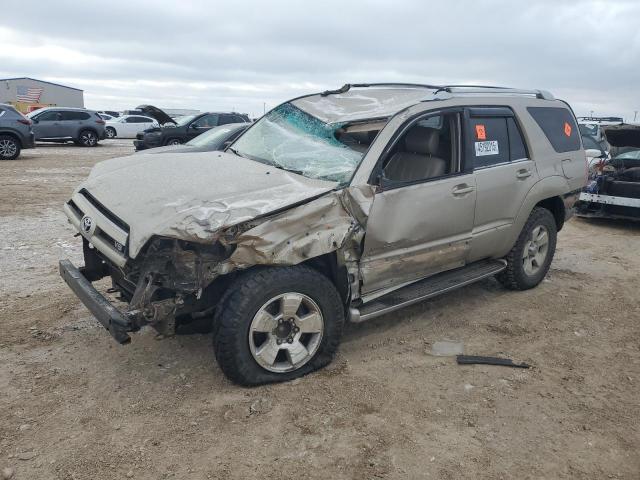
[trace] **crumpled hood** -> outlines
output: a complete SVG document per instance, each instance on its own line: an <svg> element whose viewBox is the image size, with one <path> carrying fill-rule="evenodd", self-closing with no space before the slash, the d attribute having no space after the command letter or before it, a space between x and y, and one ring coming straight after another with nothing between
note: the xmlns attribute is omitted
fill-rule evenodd
<svg viewBox="0 0 640 480"><path fill-rule="evenodd" d="M133 259L153 234L203 243L215 241L220 229L246 221L320 195L335 188L338 183L307 178L228 153L221 152L181 153L179 160L170 154L160 155L136 155L108 160L97 164L88 178L77 190L84 188L106 208L130 226L129 254Z"/></svg>

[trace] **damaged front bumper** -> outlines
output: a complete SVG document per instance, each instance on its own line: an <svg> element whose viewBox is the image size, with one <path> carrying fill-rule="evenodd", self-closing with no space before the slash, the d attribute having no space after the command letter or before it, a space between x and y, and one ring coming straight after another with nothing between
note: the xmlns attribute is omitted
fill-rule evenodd
<svg viewBox="0 0 640 480"><path fill-rule="evenodd" d="M83 274L81 270L76 267L68 260L60 260L59 265L60 275L75 294L96 318L110 333L116 341L121 344L125 344L129 343L131 339L127 332L136 331L138 328L134 326L129 314L124 314L111 304L101 293L96 290L88 279Z"/></svg>

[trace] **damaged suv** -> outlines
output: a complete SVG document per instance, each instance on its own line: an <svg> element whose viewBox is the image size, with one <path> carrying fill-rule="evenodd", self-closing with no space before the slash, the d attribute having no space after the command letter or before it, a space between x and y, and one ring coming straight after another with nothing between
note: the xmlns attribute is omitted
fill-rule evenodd
<svg viewBox="0 0 640 480"><path fill-rule="evenodd" d="M178 162L170 155L139 155L100 162L63 208L71 223L82 236L85 265L77 269L68 259L59 262L62 278L119 343L130 342L128 333L149 325L165 336L192 325L212 330L215 355L224 373L238 384L253 385L296 378L328 364L337 350L345 321L360 322L494 275L509 289L534 288L545 276L553 258L557 236L586 180L586 160L574 114L568 105L545 92L495 88L398 84L348 84L340 89L296 98L273 109L253 125L224 152L182 153ZM110 276L113 289L129 305L119 310L90 283Z"/></svg>

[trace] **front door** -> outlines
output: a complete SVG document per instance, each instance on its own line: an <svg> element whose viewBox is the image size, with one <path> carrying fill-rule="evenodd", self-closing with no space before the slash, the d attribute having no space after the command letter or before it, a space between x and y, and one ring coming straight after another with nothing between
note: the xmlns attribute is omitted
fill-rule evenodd
<svg viewBox="0 0 640 480"><path fill-rule="evenodd" d="M199 118L190 124L189 128L187 128L187 134L188 140L192 139L218 125L218 114L208 114Z"/></svg>
<svg viewBox="0 0 640 480"><path fill-rule="evenodd" d="M51 110L50 111L46 111L39 115L33 118L37 121L33 123L33 128L36 139L49 138L56 138L60 136L61 126L61 114L59 111Z"/></svg>
<svg viewBox="0 0 640 480"><path fill-rule="evenodd" d="M378 191L375 195L368 219L361 265L363 299L372 298L386 291L439 272L464 265L470 248L476 198L475 174L465 168L462 155L461 126L462 117L459 111L445 111L437 114L430 113L412 120L403 129L403 134L397 138L383 156L379 167L382 172Z"/></svg>

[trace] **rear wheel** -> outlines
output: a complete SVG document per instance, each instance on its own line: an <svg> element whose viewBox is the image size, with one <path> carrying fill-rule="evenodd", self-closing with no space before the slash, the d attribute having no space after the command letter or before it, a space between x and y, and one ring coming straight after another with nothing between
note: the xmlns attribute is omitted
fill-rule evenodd
<svg viewBox="0 0 640 480"><path fill-rule="evenodd" d="M499 281L508 288L516 290L523 290L532 288L538 285L546 275L548 271L555 252L557 237L557 228L553 214L545 208L538 207L534 208L521 232L515 245L505 259L507 260L507 268L497 276Z"/></svg>
<svg viewBox="0 0 640 480"><path fill-rule="evenodd" d="M107 138L111 139L115 138L117 134L115 129L112 127L107 127L105 130L105 134Z"/></svg>
<svg viewBox="0 0 640 480"><path fill-rule="evenodd" d="M15 159L19 156L21 149L20 143L13 137L8 135L0 135L0 159L5 160L11 160Z"/></svg>
<svg viewBox="0 0 640 480"><path fill-rule="evenodd" d="M321 273L304 266L268 268L246 273L234 282L222 300L216 320L214 347L217 360L225 375L233 381L242 385L255 385L289 380L302 376L326 365L331 361L338 347L344 321L344 310L339 294L331 282Z"/></svg>
<svg viewBox="0 0 640 480"><path fill-rule="evenodd" d="M98 142L98 138L97 134L93 131L89 130L84 130L80 132L78 139L75 143L78 145L86 147L95 147Z"/></svg>

